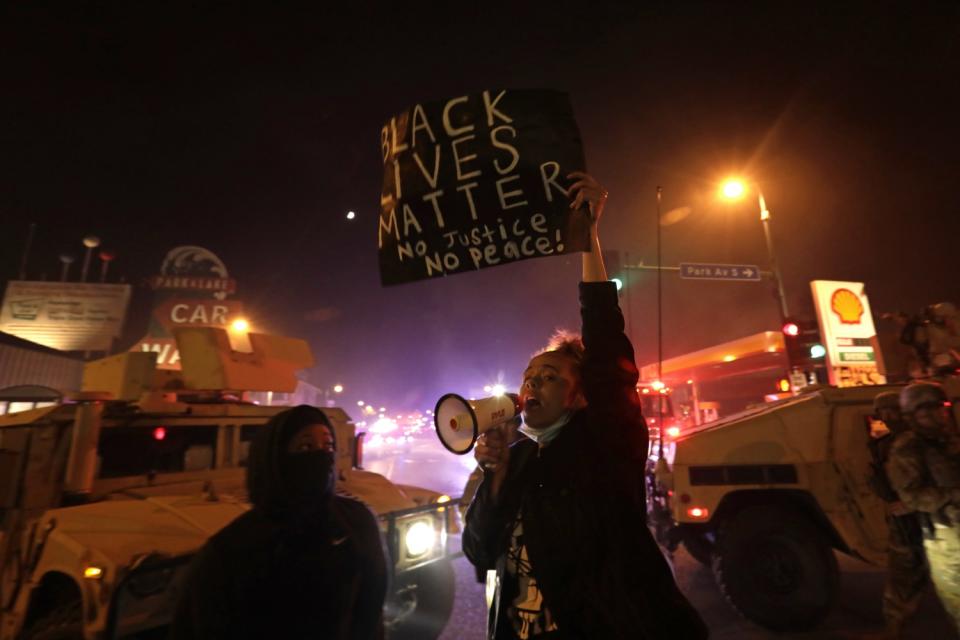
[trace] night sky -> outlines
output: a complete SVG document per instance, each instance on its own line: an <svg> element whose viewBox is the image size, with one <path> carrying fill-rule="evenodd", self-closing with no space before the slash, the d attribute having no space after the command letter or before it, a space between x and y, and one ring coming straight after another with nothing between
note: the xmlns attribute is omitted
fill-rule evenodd
<svg viewBox="0 0 960 640"><path fill-rule="evenodd" d="M655 186L663 185L664 265L687 261L767 264L756 202L718 203L715 186L729 173L748 174L766 194L790 305L797 315L813 318L809 279L865 280L875 313L959 299L957 244L960 240L960 4L738 3L667 3L646 8L586 3L399 3L390 10L368 3L334 8L239 10L223 2L176 11L154 2L115 11L79 1L57 9L8 3L0 11L0 222L0 280L15 279L29 223L38 223L28 276L58 278L60 252L82 253L81 237L92 232L118 253L111 275L135 283L157 272L166 250L185 243L208 247L223 259L258 329L309 338L318 361L309 378L318 385L345 384L347 405L359 398L400 410L429 408L443 391L473 394L498 379L514 387L529 354L557 327L576 328L579 255L545 258L447 278L383 289L377 271L376 234L382 172L378 137L383 120L413 104L493 88L554 88L570 92L586 148L588 167L612 192L600 239L632 262L655 262ZM664 276L665 351L668 356L779 326L776 304L768 285L687 281ZM656 358L655 280L652 272L633 273L624 303L641 365ZM137 291L128 341L143 333L149 291Z"/></svg>

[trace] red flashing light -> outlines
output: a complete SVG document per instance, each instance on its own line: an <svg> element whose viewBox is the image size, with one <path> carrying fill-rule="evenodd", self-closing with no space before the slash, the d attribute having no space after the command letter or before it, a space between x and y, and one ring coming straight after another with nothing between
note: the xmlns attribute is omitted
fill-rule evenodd
<svg viewBox="0 0 960 640"><path fill-rule="evenodd" d="M788 322L783 325L782 330L784 334L791 337L795 337L799 335L800 331L799 327L796 323L792 322Z"/></svg>
<svg viewBox="0 0 960 640"><path fill-rule="evenodd" d="M157 441L161 441L165 439L166 435L166 431L165 427L159 426L154 429L152 434L154 439Z"/></svg>
<svg viewBox="0 0 960 640"><path fill-rule="evenodd" d="M687 514L690 518L697 519L703 519L709 517L709 509L702 507L692 507L687 510Z"/></svg>

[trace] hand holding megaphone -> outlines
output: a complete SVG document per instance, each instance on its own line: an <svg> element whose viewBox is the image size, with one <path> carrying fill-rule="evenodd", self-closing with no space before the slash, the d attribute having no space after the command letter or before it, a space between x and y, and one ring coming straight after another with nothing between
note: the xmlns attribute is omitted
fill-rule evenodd
<svg viewBox="0 0 960 640"><path fill-rule="evenodd" d="M504 394L476 400L467 400L456 394L450 393L440 398L434 412L435 427L441 443L450 451L458 455L469 453L477 443L478 448L475 458L488 469L493 469L497 463L505 460L510 437L502 428L507 425L515 425L520 412L519 399L516 394ZM484 435L482 442L477 441Z"/></svg>

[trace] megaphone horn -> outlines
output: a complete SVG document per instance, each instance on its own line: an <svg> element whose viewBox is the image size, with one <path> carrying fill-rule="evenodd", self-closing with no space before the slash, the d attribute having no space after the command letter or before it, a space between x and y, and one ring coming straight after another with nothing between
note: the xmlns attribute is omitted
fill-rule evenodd
<svg viewBox="0 0 960 640"><path fill-rule="evenodd" d="M458 394L450 393L441 397L435 406L434 417L435 429L440 440L446 449L458 455L463 455L471 451L479 435L490 429L505 423L514 418L520 413L519 399L516 394L505 394L474 400L467 400Z"/></svg>

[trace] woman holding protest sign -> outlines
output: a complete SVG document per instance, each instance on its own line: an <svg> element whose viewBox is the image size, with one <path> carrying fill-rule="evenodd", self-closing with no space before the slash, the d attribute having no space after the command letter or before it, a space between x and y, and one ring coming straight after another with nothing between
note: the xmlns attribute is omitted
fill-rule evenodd
<svg viewBox="0 0 960 640"><path fill-rule="evenodd" d="M474 453L486 474L468 511L463 543L465 553L479 571L496 570L497 586L489 619L489 637L498 640L669 638L699 639L708 637L706 626L675 584L670 568L647 527L643 475L648 437L636 388L638 373L631 344L623 332L624 325L614 284L607 281L597 230L608 193L593 177L578 171L567 176L574 182L568 191L575 214L589 216L591 251L583 253L583 281L580 285L582 339L562 333L528 363L519 392L523 409L522 439L508 447L509 435L495 430L483 433Z"/></svg>

